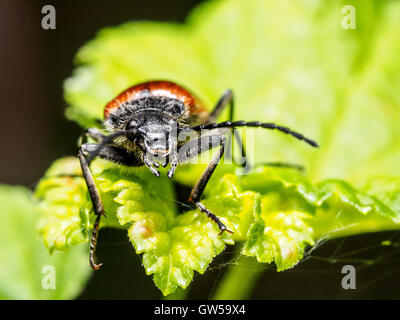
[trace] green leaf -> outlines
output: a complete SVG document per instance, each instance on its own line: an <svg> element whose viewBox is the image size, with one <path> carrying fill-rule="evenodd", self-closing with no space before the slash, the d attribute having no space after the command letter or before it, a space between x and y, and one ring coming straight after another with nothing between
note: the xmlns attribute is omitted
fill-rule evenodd
<svg viewBox="0 0 400 320"><path fill-rule="evenodd" d="M400 213L397 202L385 204L377 198L355 189L345 182L330 180L314 185L298 170L266 167L258 167L251 174L240 176L230 173L216 175L203 202L234 234L219 235L218 226L196 209L177 215L172 187L165 175L157 178L146 168L131 169L111 164L105 165L101 171L97 162L94 176L104 203L107 216L102 226L110 225L106 220L117 220L120 226L127 228L128 235L138 254L143 253L143 264L148 275L153 275L154 282L165 296L173 292L179 287L186 288L193 279L194 272L204 273L214 257L224 250L226 244L243 243L242 254L256 257L259 262L276 263L278 272L293 267L302 259L306 247L321 239L400 228ZM50 195L64 193L63 201L59 202L59 211L73 213L57 223L64 225L74 221L76 230L83 230L89 218L73 208L86 208L89 204L87 190L80 188L84 178L74 178L73 183L76 187L72 196L75 202L70 202L70 196L65 190L65 186L51 182L61 178L48 175L40 184L36 195L43 195L39 208L43 213L42 221L45 226L41 231L45 240L52 236L65 241L49 249L65 250L73 243L70 229L53 227L55 211ZM73 169L72 161L77 165L77 159L71 158L56 162L49 171L67 173L66 168ZM392 197L387 192L378 197ZM49 187L45 190L41 190L43 184Z"/></svg>
<svg viewBox="0 0 400 320"><path fill-rule="evenodd" d="M40 199L38 210L45 213L40 220L39 230L43 237L46 247L52 252L55 250L66 250L73 245L88 241L90 225L89 213L91 209L90 201L86 194L86 185L83 179L79 177L81 173L78 159L66 158L55 162L38 185L35 193L36 197ZM65 175L70 173L71 177Z"/></svg>
<svg viewBox="0 0 400 320"><path fill-rule="evenodd" d="M235 234L218 236L218 228L196 209L177 215L172 184L164 175L157 179L146 168L128 169L96 161L92 168L108 214L101 224L127 228L129 237L138 253L143 253L143 265L165 295L172 292L179 286L186 289L195 271L203 273L213 258L223 250L226 244L242 241L242 255L255 256L259 262L276 263L278 271L290 268L300 261L307 247L322 239L399 228L400 140L400 83L398 79L400 64L397 54L400 50L400 39L395 31L400 29L400 2L361 0L351 2L356 10L357 30L347 30L342 27L344 1L215 0L206 2L193 11L185 24L134 22L103 30L79 51L76 60L78 67L65 83L65 97L70 106L66 116L85 127L95 126L102 117L104 105L127 87L146 80L165 79L181 83L202 99L210 110L226 88L234 89L236 105L235 119L260 120L286 125L316 140L322 147L317 151L287 136L262 129L244 131L248 154L255 163L277 161L305 165L307 176L293 169L259 167L246 176L239 168L228 165L219 165L206 190L204 204L222 220ZM38 186L37 195L41 198L42 224L41 232L49 249L64 250L77 243L87 242L93 219L88 195L82 178L55 177L50 171ZM192 186L206 166L202 164L177 168L175 181ZM55 164L51 171L79 172L77 161L69 159Z"/></svg>
<svg viewBox="0 0 400 320"><path fill-rule="evenodd" d="M39 237L36 228L38 213L35 209L36 204L28 190L22 187L15 187L0 185L0 240L3 245L0 248L0 299L71 299L78 295L87 281L90 271L87 265L87 246L79 246L72 248L68 254L56 253L50 256ZM48 287L52 284L50 277L54 274L54 289Z"/></svg>
<svg viewBox="0 0 400 320"><path fill-rule="evenodd" d="M272 169L264 166L249 176L242 177L242 183L245 187L263 194L261 201L261 218L252 227L249 233L249 239L245 244L242 254L256 256L259 262L275 262L279 271L292 267L300 261L303 256L305 248L324 238L328 239L350 235L394 229L398 229L400 222L400 213L395 202L385 204L375 197L354 188L345 182L337 180L327 180L312 186L308 180L297 172L283 169ZM389 197L388 192L382 191L381 197Z"/></svg>

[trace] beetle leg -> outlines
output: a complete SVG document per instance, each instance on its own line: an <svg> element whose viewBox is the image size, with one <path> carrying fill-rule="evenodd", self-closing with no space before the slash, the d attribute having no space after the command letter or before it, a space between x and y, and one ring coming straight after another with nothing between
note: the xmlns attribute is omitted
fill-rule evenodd
<svg viewBox="0 0 400 320"><path fill-rule="evenodd" d="M106 136L97 128L89 128L87 129L86 130L85 135L92 138L93 139L98 142L101 142Z"/></svg>
<svg viewBox="0 0 400 320"><path fill-rule="evenodd" d="M213 139L217 138L219 149L212 159L193 188L190 195L189 201L194 202L201 212L205 213L207 217L214 221L218 225L221 234L225 231L232 233L234 233L227 229L220 219L204 206L200 201L201 197L208 182L211 177L224 153L226 141L225 137L221 132L220 134L210 135L191 140L181 146L178 153L180 163L188 160L213 147Z"/></svg>
<svg viewBox="0 0 400 320"><path fill-rule="evenodd" d="M116 146L110 145L103 145L98 152L97 157L119 164L127 166L133 166L135 167L143 165L143 163L137 155L133 153L130 153L124 149ZM81 149L84 155L89 155L97 150L99 144L86 143L81 146Z"/></svg>
<svg viewBox="0 0 400 320"><path fill-rule="evenodd" d="M98 150L100 144L93 144L87 143L82 145L78 153L78 156L82 170L83 175L87 186L96 217L91 235L90 250L90 264L94 270L98 270L102 264L95 264L95 252L96 248L101 216L105 214L103 204L87 161L84 155L89 155L93 152L97 151L98 152L97 156L104 159L127 166L141 166L143 163L134 156L123 149L115 146L107 145L101 145L101 149Z"/></svg>
<svg viewBox="0 0 400 320"><path fill-rule="evenodd" d="M106 136L97 128L88 128L84 130L84 131L81 135L78 141L78 144L81 145L86 144L88 140L87 138L89 137L96 141L97 142L101 142Z"/></svg>
<svg viewBox="0 0 400 320"><path fill-rule="evenodd" d="M213 110L208 117L204 122L204 124L206 124L211 123L216 121L223 110L229 105L230 107L229 114L229 118L233 120L234 106L233 94L232 90L228 89L223 94L217 103Z"/></svg>
<svg viewBox="0 0 400 320"><path fill-rule="evenodd" d="M224 93L217 103L213 110L209 116L204 122L204 124L208 124L216 121L218 117L225 108L229 105L229 121L233 121L234 115L235 104L234 103L234 96L232 90L228 89ZM239 148L241 151L241 158L239 162L235 161L237 163L238 163L247 170L248 169L248 162L244 145L240 135L237 130L233 128L232 133L238 144ZM229 137L226 150L226 156L230 155L231 149L232 137Z"/></svg>
<svg viewBox="0 0 400 320"><path fill-rule="evenodd" d="M81 148L79 152L78 151L78 156L84 177L89 193L92 203L94 211L97 217L94 224L91 236L90 249L90 265L94 270L98 270L102 264L96 264L94 256L96 248L101 215L104 215L104 210L100 195L96 186L92 175Z"/></svg>

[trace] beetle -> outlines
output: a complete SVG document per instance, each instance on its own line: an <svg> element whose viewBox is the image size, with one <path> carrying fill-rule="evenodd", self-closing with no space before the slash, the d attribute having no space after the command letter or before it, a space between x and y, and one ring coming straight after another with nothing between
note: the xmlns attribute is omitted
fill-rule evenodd
<svg viewBox="0 0 400 320"><path fill-rule="evenodd" d="M318 147L317 143L301 134L290 129L273 123L267 123L256 121L233 121L234 106L233 91L226 90L210 114L197 98L185 88L175 83L167 81L150 81L132 86L121 93L105 106L103 124L109 135L103 134L101 130L94 128L87 129L86 136L94 139L96 143L83 143L79 149L78 156L96 217L93 227L90 243L90 265L95 271L103 265L95 262L95 253L101 216L105 215L102 201L90 170L90 164L94 158L99 157L118 164L135 167L144 166L148 167L155 176L161 176L158 169L161 163L164 166L170 165L167 175L171 179L178 165L201 154L215 147L220 147L191 191L189 201L193 202L206 216L216 223L220 230L220 235L224 232L232 233L217 216L205 207L200 200L210 178L224 153L226 145L226 132L231 129L241 148L244 159L245 152L239 136L234 129L240 127L256 127L281 131L307 143L314 147ZM220 114L229 105L229 121L215 122ZM201 133L196 137L189 139L178 139L179 134L191 131Z"/></svg>

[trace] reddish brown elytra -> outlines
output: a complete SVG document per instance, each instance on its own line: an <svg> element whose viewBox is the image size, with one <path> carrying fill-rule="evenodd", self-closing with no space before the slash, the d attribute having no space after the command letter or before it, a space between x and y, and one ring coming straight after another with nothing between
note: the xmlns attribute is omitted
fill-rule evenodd
<svg viewBox="0 0 400 320"><path fill-rule="evenodd" d="M187 90L178 84L168 81L157 80L159 81L151 81L138 84L127 89L122 92L115 98L107 104L104 110L104 116L106 119L113 109L118 108L126 102L131 101L145 97L168 97L172 99L176 99L182 101L186 109L189 114L195 116L193 120L200 121L209 115L208 111L204 108L200 100Z"/></svg>
<svg viewBox="0 0 400 320"><path fill-rule="evenodd" d="M232 233L219 218L205 207L200 201L209 180L224 153L226 142L225 136L231 129L242 153L241 166L246 166L246 156L240 136L234 128L239 127L259 127L267 129L274 129L288 134L313 146L318 147L315 142L288 128L271 123L238 121L233 121L234 104L232 91L228 90L223 94L211 113L208 113L198 100L189 91L174 83L167 81L150 81L133 86L122 92L117 97L107 104L104 110L104 129L109 132L107 136L98 128L89 128L85 134L93 139L98 143L83 143L78 153L82 170L88 189L96 216L91 237L90 252L90 263L93 269L98 270L102 264L96 264L94 256L101 216L104 215L104 207L89 167L92 160L97 157L126 166L147 166L157 178L160 174L158 167L170 165L167 175L171 179L177 166L212 148L218 148L218 150L191 191L189 202L193 202L201 212L217 224L221 234L225 231ZM226 106L230 106L229 121L215 123L216 119ZM180 133L185 133L191 131L196 134L188 139L181 139Z"/></svg>

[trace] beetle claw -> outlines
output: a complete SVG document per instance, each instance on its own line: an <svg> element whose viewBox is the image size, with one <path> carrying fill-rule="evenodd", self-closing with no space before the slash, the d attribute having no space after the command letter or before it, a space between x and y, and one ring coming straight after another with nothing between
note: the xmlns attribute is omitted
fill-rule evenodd
<svg viewBox="0 0 400 320"><path fill-rule="evenodd" d="M223 229L222 229L218 235L220 236L224 233L222 232L226 232L225 231L231 234L234 234L234 232L225 228Z"/></svg>

